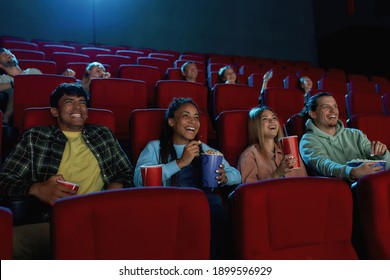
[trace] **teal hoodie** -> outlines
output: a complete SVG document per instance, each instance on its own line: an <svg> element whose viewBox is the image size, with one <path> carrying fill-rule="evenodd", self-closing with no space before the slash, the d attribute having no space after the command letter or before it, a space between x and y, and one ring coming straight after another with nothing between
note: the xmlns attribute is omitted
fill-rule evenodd
<svg viewBox="0 0 390 280"><path fill-rule="evenodd" d="M384 156L370 156L371 152L371 142L363 132L357 129L345 128L343 123L339 119L336 130L336 134L332 136L322 131L316 127L313 121L310 118L306 123L306 128L307 132L303 135L299 145L302 159L308 167L319 175L324 176L341 178L350 183L354 182L350 178L350 174L352 167L347 166L346 163L354 159L387 160L386 169L388 169L390 164L390 154L387 150Z"/></svg>

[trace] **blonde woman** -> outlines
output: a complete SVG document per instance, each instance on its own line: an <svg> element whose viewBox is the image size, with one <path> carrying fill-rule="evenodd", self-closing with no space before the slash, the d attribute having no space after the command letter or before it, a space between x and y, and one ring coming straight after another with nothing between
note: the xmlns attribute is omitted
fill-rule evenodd
<svg viewBox="0 0 390 280"><path fill-rule="evenodd" d="M288 177L293 177L308 176L301 158L294 158L288 155L284 155L280 146L278 139L284 135L275 112L269 107L263 106L251 109L249 113L248 133L250 146L241 154L238 165L238 168L241 173L243 183L255 182L261 180L273 178ZM298 160L301 164L299 169L290 169Z"/></svg>

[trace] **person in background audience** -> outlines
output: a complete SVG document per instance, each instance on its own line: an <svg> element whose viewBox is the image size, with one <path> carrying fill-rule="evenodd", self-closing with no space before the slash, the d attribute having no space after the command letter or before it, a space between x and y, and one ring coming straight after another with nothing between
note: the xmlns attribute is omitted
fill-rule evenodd
<svg viewBox="0 0 390 280"><path fill-rule="evenodd" d="M243 183L253 182L273 178L308 176L301 158L294 158L288 155L284 155L278 139L283 137L283 132L275 112L270 108L266 106L252 108L249 113L248 134L250 146L239 157L238 168L241 173ZM289 169L298 161L302 162L299 169Z"/></svg>
<svg viewBox="0 0 390 280"><path fill-rule="evenodd" d="M80 185L77 194L82 194L133 186L133 168L129 160L110 130L106 127L93 124L85 124L88 114L89 94L81 85L63 83L56 88L50 96L51 114L57 121L57 125L43 126L34 127L26 131L19 142L5 161L0 172L0 193L2 198L20 198L27 199L33 197L46 205L38 220L33 224L27 224L14 227L14 259L41 259L50 258L50 206L63 197L69 197L77 192L58 183L58 180L66 180Z"/></svg>
<svg viewBox="0 0 390 280"><path fill-rule="evenodd" d="M303 76L299 78L297 82L297 86L295 86L305 94L311 91L313 86L313 83L311 79L307 76Z"/></svg>
<svg viewBox="0 0 390 280"><path fill-rule="evenodd" d="M234 69L229 65L228 65L219 69L218 74L218 83L235 84L239 84L239 81L236 74Z"/></svg>
<svg viewBox="0 0 390 280"><path fill-rule="evenodd" d="M258 100L258 103L261 107L262 103L262 96L261 96L265 91L268 87L268 83L271 78L272 78L273 74L273 70L271 69L270 68L263 76L263 81L262 88L261 88Z"/></svg>
<svg viewBox="0 0 390 280"><path fill-rule="evenodd" d="M7 49L3 48L0 48L0 95L2 95L1 100L7 100L7 104L1 104L5 109L3 116L3 123L5 126L9 125L12 117L14 108L13 103L14 98L13 95L14 80L14 76L24 74L43 74L39 69L30 68L23 70L19 67L19 64L17 59L13 53ZM75 76L75 72L71 69L66 69L63 75L70 76Z"/></svg>
<svg viewBox="0 0 390 280"><path fill-rule="evenodd" d="M145 165L153 165L162 164L162 178L164 186L189 187L195 187L203 190L206 194L208 198L211 212L212 238L212 243L211 257L217 259L227 257L219 255L221 252L227 250L231 244L227 241L228 227L228 217L226 209L223 207L221 197L213 189L202 187L202 182L200 174L200 154L209 150L218 152L197 139L197 135L201 125L199 117L199 112L197 104L189 98L175 98L166 111L160 138L160 140L155 140L148 143L141 153L136 165L134 177L134 182L135 186L143 186L140 166ZM224 158L223 163L216 172L216 178L220 187L236 185L241 182L241 176L237 169L233 168ZM227 244L223 244L226 240Z"/></svg>
<svg viewBox="0 0 390 280"><path fill-rule="evenodd" d="M97 62L91 62L86 68L85 72L81 81L80 82L83 87L87 90L89 91L89 87L92 79L99 78L108 78L112 76L109 72L106 72L105 68L101 63Z"/></svg>
<svg viewBox="0 0 390 280"><path fill-rule="evenodd" d="M340 178L351 184L363 176L380 171L381 167L375 167L372 162L368 162L364 163L358 167L349 167L346 162L356 159L387 160L386 169L390 167L390 155L386 145L378 141L370 141L364 133L357 129L345 128L342 121L339 120L339 110L336 101L330 93L323 92L312 96L307 102L301 114L307 119L306 126L306 132L302 137L300 143L300 152L303 160L312 171L321 176L334 177Z"/></svg>
<svg viewBox="0 0 390 280"><path fill-rule="evenodd" d="M195 63L196 62L188 61L181 66L181 73L185 80L191 82L197 82L198 71L197 66Z"/></svg>

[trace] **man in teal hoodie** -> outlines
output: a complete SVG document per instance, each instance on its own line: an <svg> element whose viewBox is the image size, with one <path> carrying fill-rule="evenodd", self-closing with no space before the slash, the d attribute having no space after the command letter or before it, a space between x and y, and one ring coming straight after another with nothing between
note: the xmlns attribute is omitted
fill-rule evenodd
<svg viewBox="0 0 390 280"><path fill-rule="evenodd" d="M303 113L308 119L306 123L306 132L303 136L300 142L300 152L303 160L308 167L318 175L323 176L340 178L351 184L362 176L380 171L382 166L373 166L373 162L367 162L357 167L353 167L347 166L346 162L356 159L387 160L386 169L390 168L390 155L386 145L378 141L370 141L364 133L357 129L345 128L343 122L338 119L339 111L335 100L330 93L323 92L313 96L308 100L304 109Z"/></svg>

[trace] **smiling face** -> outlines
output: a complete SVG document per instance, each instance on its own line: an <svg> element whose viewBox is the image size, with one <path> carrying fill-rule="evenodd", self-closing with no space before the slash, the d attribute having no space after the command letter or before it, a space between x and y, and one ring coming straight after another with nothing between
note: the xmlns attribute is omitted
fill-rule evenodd
<svg viewBox="0 0 390 280"><path fill-rule="evenodd" d="M309 114L318 128L325 132L333 135L337 126L338 116L339 116L339 112L337 104L335 100L332 96L324 96L317 99L317 107L315 111L310 111Z"/></svg>
<svg viewBox="0 0 390 280"><path fill-rule="evenodd" d="M261 128L263 132L265 138L270 138L274 139L278 134L280 127L280 125L277 116L272 111L267 109L263 111L260 118L261 118Z"/></svg>
<svg viewBox="0 0 390 280"><path fill-rule="evenodd" d="M85 97L81 96L64 95L60 99L58 103L58 108L51 108L51 112L53 116L57 118L58 125L61 130L66 131L73 131L73 132L82 130L86 120L88 117L87 103Z"/></svg>
<svg viewBox="0 0 390 280"><path fill-rule="evenodd" d="M199 113L197 109L193 104L189 103L185 103L174 112L174 117L168 119L168 124L172 127L173 131L173 144L186 144L190 141L195 139L200 127L200 122Z"/></svg>

